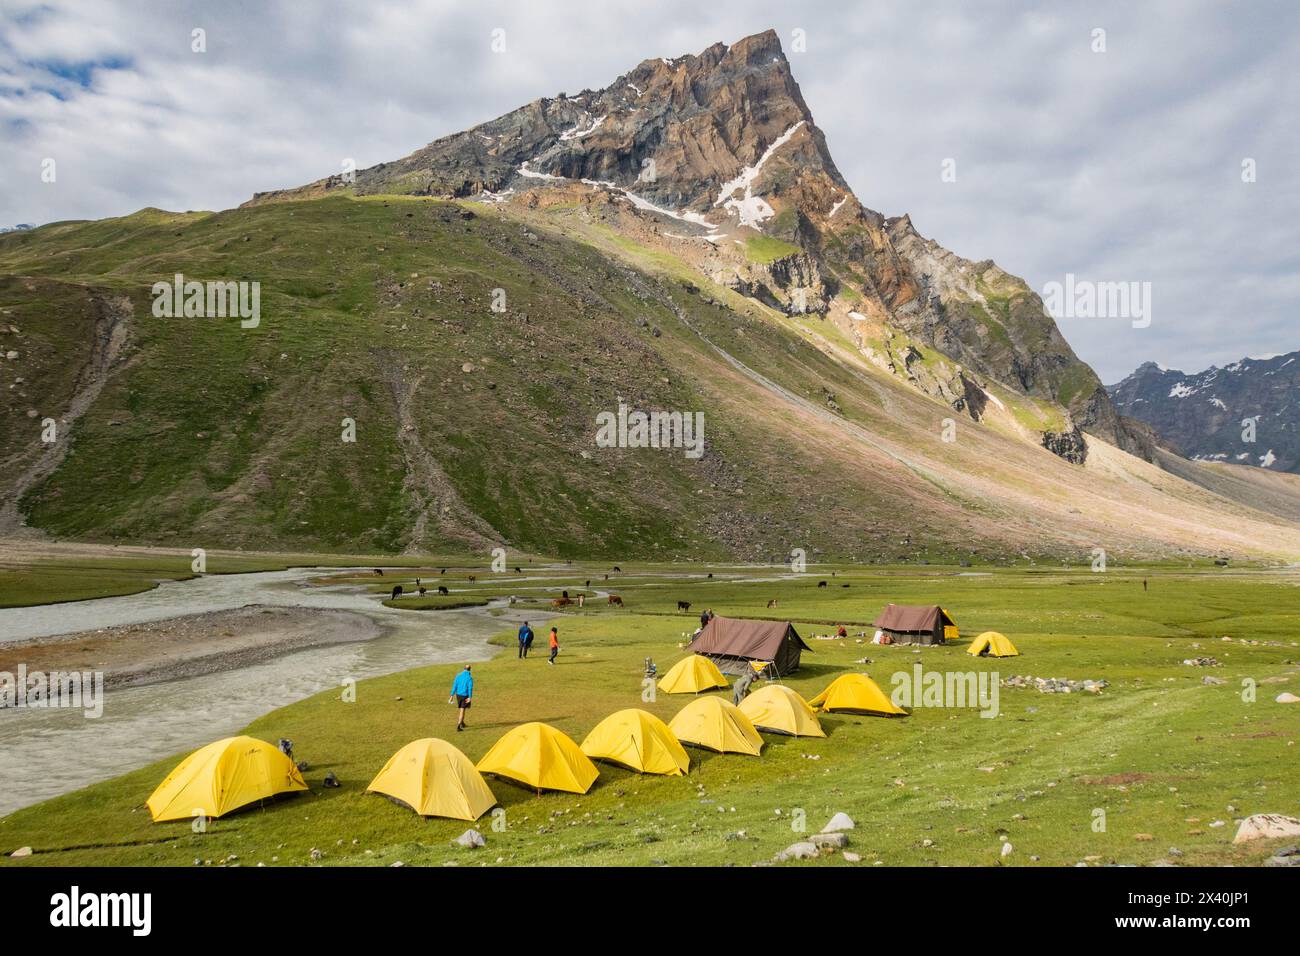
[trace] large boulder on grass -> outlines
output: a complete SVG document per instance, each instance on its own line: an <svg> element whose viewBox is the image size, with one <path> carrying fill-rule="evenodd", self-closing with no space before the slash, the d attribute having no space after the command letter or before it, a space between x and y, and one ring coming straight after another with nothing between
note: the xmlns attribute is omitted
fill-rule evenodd
<svg viewBox="0 0 1300 956"><path fill-rule="evenodd" d="M1255 814L1243 820L1233 840L1235 845L1259 839L1270 839L1300 836L1300 819L1277 814Z"/></svg>

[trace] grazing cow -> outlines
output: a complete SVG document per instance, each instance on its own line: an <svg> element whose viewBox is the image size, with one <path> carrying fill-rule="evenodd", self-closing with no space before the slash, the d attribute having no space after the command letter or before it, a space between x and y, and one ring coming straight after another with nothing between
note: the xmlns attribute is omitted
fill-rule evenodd
<svg viewBox="0 0 1300 956"><path fill-rule="evenodd" d="M775 608L778 604L778 599L775 598L768 601L766 607L769 609Z"/></svg>
<svg viewBox="0 0 1300 956"><path fill-rule="evenodd" d="M421 586L422 582L420 577L416 577L415 579L415 583L417 587Z"/></svg>
<svg viewBox="0 0 1300 956"><path fill-rule="evenodd" d="M590 589L591 582L588 578L585 582L585 588Z"/></svg>
<svg viewBox="0 0 1300 956"><path fill-rule="evenodd" d="M438 586L437 591L438 595L449 595L449 590L444 586Z"/></svg>
<svg viewBox="0 0 1300 956"><path fill-rule="evenodd" d="M580 593L578 597L578 604L579 608L585 607L585 594Z"/></svg>
<svg viewBox="0 0 1300 956"><path fill-rule="evenodd" d="M554 608L559 608L567 606L573 603L566 595L559 598L553 599L550 604Z"/></svg>
<svg viewBox="0 0 1300 956"><path fill-rule="evenodd" d="M608 604L611 605L623 606L623 601L621 597L617 595L608 595Z"/></svg>
<svg viewBox="0 0 1300 956"><path fill-rule="evenodd" d="M567 590L563 590L561 595L563 598L567 599L569 598L569 594Z"/></svg>
<svg viewBox="0 0 1300 956"><path fill-rule="evenodd" d="M403 593L403 589L401 585L397 585L393 587L391 594L391 600L395 600L399 598Z"/></svg>
<svg viewBox="0 0 1300 956"><path fill-rule="evenodd" d="M426 593L426 588L422 586L418 588L418 594L423 597Z"/></svg>
<svg viewBox="0 0 1300 956"><path fill-rule="evenodd" d="M442 568L439 572L440 575L445 575L446 571L446 568Z"/></svg>
<svg viewBox="0 0 1300 956"><path fill-rule="evenodd" d="M383 576L384 572L381 568L373 568L373 574L377 576Z"/></svg>
<svg viewBox="0 0 1300 956"><path fill-rule="evenodd" d="M513 569L514 573L518 574L522 574L521 568L517 566L516 565Z"/></svg>
<svg viewBox="0 0 1300 956"><path fill-rule="evenodd" d="M824 588L828 586L827 582L824 580L820 580L817 585L818 588Z"/></svg>
<svg viewBox="0 0 1300 956"><path fill-rule="evenodd" d="M691 605L690 602L683 601L679 600L677 603L677 607L678 611L688 611Z"/></svg>
<svg viewBox="0 0 1300 956"><path fill-rule="evenodd" d="M477 579L475 575L469 575L468 577L468 581L472 583L477 581Z"/></svg>
<svg viewBox="0 0 1300 956"><path fill-rule="evenodd" d="M851 585L847 583L841 585L842 588L849 588Z"/></svg>
<svg viewBox="0 0 1300 956"><path fill-rule="evenodd" d="M621 567L617 566L612 567L612 571L621 573Z"/></svg>
<svg viewBox="0 0 1300 956"><path fill-rule="evenodd" d="M713 579L714 575L711 571L707 576L708 579Z"/></svg>

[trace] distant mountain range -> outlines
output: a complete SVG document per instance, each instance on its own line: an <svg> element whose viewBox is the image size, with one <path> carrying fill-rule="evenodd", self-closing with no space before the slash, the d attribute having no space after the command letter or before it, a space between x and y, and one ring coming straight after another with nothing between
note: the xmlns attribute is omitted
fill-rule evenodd
<svg viewBox="0 0 1300 956"><path fill-rule="evenodd" d="M36 227L32 224L21 223L13 226L0 226L0 234L34 229Z"/></svg>
<svg viewBox="0 0 1300 956"><path fill-rule="evenodd" d="M1228 462L1292 472L1300 472L1300 350L1283 355L1242 359L1223 368L1216 367L1190 374L1148 362L1108 390L1120 412L1150 425L1158 437L1179 453L1196 460Z"/></svg>

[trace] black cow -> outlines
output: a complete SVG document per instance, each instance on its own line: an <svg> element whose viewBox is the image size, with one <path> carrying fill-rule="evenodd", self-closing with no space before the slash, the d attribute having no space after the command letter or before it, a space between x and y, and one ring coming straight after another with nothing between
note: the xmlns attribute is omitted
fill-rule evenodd
<svg viewBox="0 0 1300 956"><path fill-rule="evenodd" d="M824 588L828 586L827 582L824 580L820 580L817 585L818 588Z"/></svg>
<svg viewBox="0 0 1300 956"><path fill-rule="evenodd" d="M688 611L691 606L690 602L682 601L679 600L677 603L677 607L679 611Z"/></svg>
<svg viewBox="0 0 1300 956"><path fill-rule="evenodd" d="M400 597L403 593L403 588L400 584L393 587L391 594L391 600L395 600Z"/></svg>
<svg viewBox="0 0 1300 956"><path fill-rule="evenodd" d="M439 586L437 590L439 595L449 595L448 589L444 586Z"/></svg>

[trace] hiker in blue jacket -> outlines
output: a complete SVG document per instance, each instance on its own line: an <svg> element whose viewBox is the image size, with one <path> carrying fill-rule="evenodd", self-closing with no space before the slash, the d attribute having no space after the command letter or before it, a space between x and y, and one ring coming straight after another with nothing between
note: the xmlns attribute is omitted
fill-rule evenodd
<svg viewBox="0 0 1300 956"><path fill-rule="evenodd" d="M526 620L519 629L518 634L518 639L519 649L518 658L522 659L526 658L533 640L533 632Z"/></svg>
<svg viewBox="0 0 1300 956"><path fill-rule="evenodd" d="M473 678L471 672L471 665L466 665L463 671L456 676L452 689L452 696L458 707L458 720L457 731L464 731L466 712L471 706L473 693Z"/></svg>

